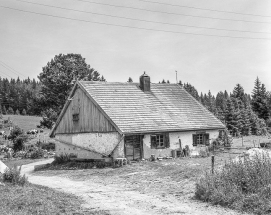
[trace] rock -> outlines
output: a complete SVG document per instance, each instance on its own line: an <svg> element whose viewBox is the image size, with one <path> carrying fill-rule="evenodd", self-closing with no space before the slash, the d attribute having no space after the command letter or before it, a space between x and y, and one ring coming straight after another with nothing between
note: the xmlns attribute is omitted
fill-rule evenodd
<svg viewBox="0 0 271 215"><path fill-rule="evenodd" d="M8 168L1 160L0 163L0 173L4 174L2 173L4 173L7 168L8 170Z"/></svg>

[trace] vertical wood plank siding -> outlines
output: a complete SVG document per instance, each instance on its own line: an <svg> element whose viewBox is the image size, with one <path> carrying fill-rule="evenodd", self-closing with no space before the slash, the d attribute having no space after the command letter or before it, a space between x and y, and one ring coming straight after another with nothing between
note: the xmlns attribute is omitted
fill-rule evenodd
<svg viewBox="0 0 271 215"><path fill-rule="evenodd" d="M58 126L55 133L69 133L92 132L106 132L117 131L108 120L104 116L100 111L90 100L79 87L74 94L73 98L69 105ZM79 116L79 121L73 121L73 107L79 106L80 107Z"/></svg>

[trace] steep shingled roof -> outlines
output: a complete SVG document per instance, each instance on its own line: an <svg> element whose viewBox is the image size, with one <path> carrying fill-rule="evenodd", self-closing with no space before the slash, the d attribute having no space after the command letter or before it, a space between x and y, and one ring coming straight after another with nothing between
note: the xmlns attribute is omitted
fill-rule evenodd
<svg viewBox="0 0 271 215"><path fill-rule="evenodd" d="M79 84L98 104L124 134L133 133L146 133L151 132L174 131L196 130L207 129L222 129L226 127L211 113L197 101L184 89L180 85L174 84L157 84L151 83L151 92L143 92L139 87L139 83L118 83L102 82L80 81Z"/></svg>

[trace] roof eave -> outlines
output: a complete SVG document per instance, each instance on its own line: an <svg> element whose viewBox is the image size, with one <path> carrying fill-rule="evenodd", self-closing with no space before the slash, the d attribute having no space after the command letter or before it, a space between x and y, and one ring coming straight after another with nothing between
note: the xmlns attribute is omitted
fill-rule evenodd
<svg viewBox="0 0 271 215"><path fill-rule="evenodd" d="M221 130L226 128L225 126L221 126L219 127L215 127L199 128L183 129L178 129L162 130L156 130L142 131L126 132L125 131L122 133L126 136L129 135L138 134L136 135L141 134L150 134L161 133L165 133L182 132L196 131L211 130Z"/></svg>

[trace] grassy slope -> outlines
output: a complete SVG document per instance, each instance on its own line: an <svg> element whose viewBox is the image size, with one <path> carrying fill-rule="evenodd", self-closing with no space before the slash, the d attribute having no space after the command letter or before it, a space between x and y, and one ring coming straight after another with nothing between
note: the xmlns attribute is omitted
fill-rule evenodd
<svg viewBox="0 0 271 215"><path fill-rule="evenodd" d="M84 214L95 215L93 214L101 215L105 215L109 213L102 211L91 211L91 209L86 209L81 207L82 201L81 199L71 194L67 194L44 187L30 184L24 187L10 185L6 183L6 186L0 186L0 215L10 215L12 214L21 215L42 214L40 215L63 214Z"/></svg>
<svg viewBox="0 0 271 215"><path fill-rule="evenodd" d="M9 118L12 120L13 124L19 126L25 132L32 129L37 129L37 125L41 124L40 123L41 117L33 116L12 115L3 115L4 119L8 119ZM35 143L39 140L43 142L48 142L50 141L49 134L50 130L48 129L44 129L43 128L44 132L35 137L28 141L31 143ZM8 128L5 128L1 130L5 130L9 135L9 131Z"/></svg>
<svg viewBox="0 0 271 215"><path fill-rule="evenodd" d="M36 129L37 128L36 126L40 124L41 117L31 116L13 115L3 115L4 119L6 119L10 118L14 124L18 126L24 130L25 132L32 129Z"/></svg>

